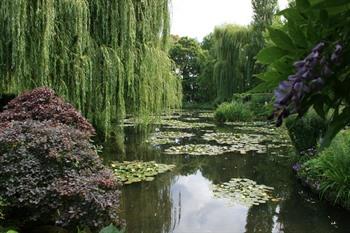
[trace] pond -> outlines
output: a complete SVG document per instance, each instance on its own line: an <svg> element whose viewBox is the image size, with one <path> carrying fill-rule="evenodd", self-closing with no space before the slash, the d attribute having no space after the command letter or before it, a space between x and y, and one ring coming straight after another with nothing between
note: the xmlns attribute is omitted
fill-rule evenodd
<svg viewBox="0 0 350 233"><path fill-rule="evenodd" d="M158 120L158 124L143 128L132 126L132 120L129 120L119 137L106 145L103 153L107 164L111 161L155 161L162 164L174 164L176 168L156 176L152 181L135 183L122 186L122 217L126 220L126 233L210 233L248 233L263 232L333 233L350 232L350 213L321 201L298 184L292 170L292 151L285 131L279 130L263 122L248 124L240 124L236 123L217 126L213 122L212 113L193 111L179 113L171 117L165 117Z"/></svg>

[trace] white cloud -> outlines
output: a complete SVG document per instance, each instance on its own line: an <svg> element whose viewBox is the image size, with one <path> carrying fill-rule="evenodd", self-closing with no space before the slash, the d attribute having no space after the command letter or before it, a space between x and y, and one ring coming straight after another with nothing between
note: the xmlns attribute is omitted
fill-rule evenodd
<svg viewBox="0 0 350 233"><path fill-rule="evenodd" d="M206 35L213 31L216 26L227 23L231 23L243 25L247 25L251 22L253 13L251 5L251 0L172 0L171 8L172 12L171 23L171 33L176 35L193 37L201 40ZM287 4L287 0L279 0L280 8L283 9Z"/></svg>

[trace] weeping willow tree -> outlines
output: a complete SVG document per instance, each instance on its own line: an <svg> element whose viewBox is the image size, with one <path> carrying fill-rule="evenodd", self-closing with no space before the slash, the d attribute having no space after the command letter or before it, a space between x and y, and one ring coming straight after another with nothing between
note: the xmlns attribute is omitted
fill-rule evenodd
<svg viewBox="0 0 350 233"><path fill-rule="evenodd" d="M72 103L100 129L106 132L110 129L113 121L120 119L127 113L138 115L156 113L166 108L178 107L181 103L181 84L171 72L171 64L166 51L167 38L169 33L169 17L168 0L2 0L0 7L0 93L17 93L40 86L49 86Z"/></svg>
<svg viewBox="0 0 350 233"><path fill-rule="evenodd" d="M213 75L216 84L217 96L217 101L231 100L233 94L243 92L248 84L247 82L252 74L249 56L248 46L251 40L251 28L234 25L226 25L221 27L216 28L213 35L214 39L214 47L216 59L216 62L214 66Z"/></svg>

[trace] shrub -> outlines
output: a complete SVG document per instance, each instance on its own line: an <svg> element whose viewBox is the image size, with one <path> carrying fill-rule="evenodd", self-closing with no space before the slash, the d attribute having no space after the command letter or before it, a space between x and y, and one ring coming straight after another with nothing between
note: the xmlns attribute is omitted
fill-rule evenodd
<svg viewBox="0 0 350 233"><path fill-rule="evenodd" d="M252 120L253 114L247 106L241 102L233 102L229 103L223 103L219 105L215 112L215 118L218 122L233 121L248 121Z"/></svg>
<svg viewBox="0 0 350 233"><path fill-rule="evenodd" d="M291 140L295 147L298 153L304 152L310 149L315 149L326 128L326 125L323 119L317 115L314 111L310 111L302 118L298 118L294 116L287 118L286 122L286 126Z"/></svg>
<svg viewBox="0 0 350 233"><path fill-rule="evenodd" d="M110 170L104 167L97 153L96 147L89 142L95 131L91 124L74 109L71 105L67 104L50 89L46 88L39 88L22 95L9 102L5 111L0 113L0 196L6 199L5 215L10 219L19 220L21 224L54 224L69 228L81 225L96 228L112 223L119 224L118 216L119 198L118 184Z"/></svg>
<svg viewBox="0 0 350 233"><path fill-rule="evenodd" d="M240 102L244 103L245 107L250 109L249 110L252 112L254 120L265 120L270 116L273 111L273 95L269 93L245 93L243 94L234 94L233 97L233 102Z"/></svg>
<svg viewBox="0 0 350 233"><path fill-rule="evenodd" d="M97 154L96 149L89 141L89 136L84 132L60 123L48 121L41 122L30 120L22 122L14 121L0 124L0 195L6 199L7 208L6 214L20 220L24 224L36 221L47 220L61 226L68 227L78 225L84 225L92 227L98 227L111 223L118 223L118 203L119 193L117 189L117 184L111 172L103 166Z"/></svg>
<svg viewBox="0 0 350 233"><path fill-rule="evenodd" d="M350 131L343 131L337 135L329 147L324 150L320 155L320 156L307 162L302 166L301 175L305 177L312 183L316 183L316 187L321 191L322 196L332 199L334 202L339 204L346 208L350 209Z"/></svg>
<svg viewBox="0 0 350 233"><path fill-rule="evenodd" d="M0 220L4 219L4 212L3 214L4 210L5 204L4 200L0 197Z"/></svg>
<svg viewBox="0 0 350 233"><path fill-rule="evenodd" d="M252 94L251 96L251 100L249 106L254 115L254 117L258 119L265 120L270 116L273 111L273 96L270 94Z"/></svg>
<svg viewBox="0 0 350 233"><path fill-rule="evenodd" d="M0 115L0 122L11 121L13 120L18 121L23 121L27 119L31 119L41 121L49 120L53 122L57 122L72 126L91 135L95 133L94 129L90 123L71 105L64 102L61 98L56 95L54 91L50 89L45 87L41 87L25 93L21 95L9 102L5 109Z"/></svg>

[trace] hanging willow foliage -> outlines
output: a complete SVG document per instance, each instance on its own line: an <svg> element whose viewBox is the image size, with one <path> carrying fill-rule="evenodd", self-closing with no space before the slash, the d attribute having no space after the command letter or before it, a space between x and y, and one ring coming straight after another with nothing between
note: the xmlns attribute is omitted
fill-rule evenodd
<svg viewBox="0 0 350 233"><path fill-rule="evenodd" d="M246 87L249 86L249 80L251 80L252 72L251 58L250 57L248 47L251 40L251 35L252 31L248 27L244 27L235 25L224 25L224 26L216 28L213 35L214 37L214 46L216 61L213 72L213 77L216 83L217 95L217 101L231 100L233 94L245 91Z"/></svg>
<svg viewBox="0 0 350 233"><path fill-rule="evenodd" d="M181 84L171 72L171 63L165 51L169 32L169 17L168 0L3 0L0 5L0 93L17 93L40 86L49 86L72 103L100 129L107 133L113 121L120 119L127 113L138 115L159 112L165 108L178 107L181 103Z"/></svg>

